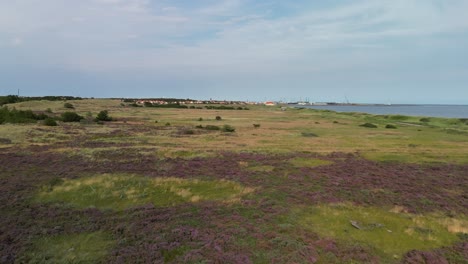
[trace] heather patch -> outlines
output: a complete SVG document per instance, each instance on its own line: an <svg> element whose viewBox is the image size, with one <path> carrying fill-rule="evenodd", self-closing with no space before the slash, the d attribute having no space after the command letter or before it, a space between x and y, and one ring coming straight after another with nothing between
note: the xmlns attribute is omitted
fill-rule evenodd
<svg viewBox="0 0 468 264"><path fill-rule="evenodd" d="M62 182L58 184L44 186L42 190L37 194L36 199L38 202L49 203L61 203L80 208L92 208L122 210L135 206L147 204L149 203L159 207L171 206L186 202L213 201L232 202L239 201L242 195L250 193L254 189L245 187L233 181L221 180L212 181L192 179L166 178L153 178L141 177L133 175L117 174L105 174L92 177L88 177L70 180L66 179Z"/></svg>
<svg viewBox="0 0 468 264"><path fill-rule="evenodd" d="M387 211L381 208L371 207L364 207L354 206L350 204L333 204L331 205L321 205L306 209L300 212L297 220L300 225L313 231L324 237L330 237L346 243L356 243L376 251L376 254L388 259L397 258L401 258L403 254L411 250L425 250L437 248L454 243L459 240L458 232L466 232L466 226L468 222L463 218L448 218L441 215L432 214L428 215L418 215L405 213L400 210L395 210Z"/></svg>
<svg viewBox="0 0 468 264"><path fill-rule="evenodd" d="M67 235L48 236L44 236L34 241L30 249L22 256L18 259L18 263L99 263L103 260L114 243L107 234L100 232L95 232L93 233L87 233Z"/></svg>

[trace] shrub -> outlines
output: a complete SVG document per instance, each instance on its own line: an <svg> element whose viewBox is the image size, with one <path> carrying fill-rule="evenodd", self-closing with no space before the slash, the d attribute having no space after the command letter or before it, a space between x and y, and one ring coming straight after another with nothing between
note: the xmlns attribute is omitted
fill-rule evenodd
<svg viewBox="0 0 468 264"><path fill-rule="evenodd" d="M303 132L300 134L304 137L318 137L318 135L314 133L310 132Z"/></svg>
<svg viewBox="0 0 468 264"><path fill-rule="evenodd" d="M96 118L96 121L112 121L112 118L108 115L108 111L106 110L104 110L99 112Z"/></svg>
<svg viewBox="0 0 468 264"><path fill-rule="evenodd" d="M78 113L72 112L65 112L61 114L62 121L65 122L80 122L80 120L84 119L84 117L77 114Z"/></svg>
<svg viewBox="0 0 468 264"><path fill-rule="evenodd" d="M260 124L253 124L254 128L259 128L260 126Z"/></svg>
<svg viewBox="0 0 468 264"><path fill-rule="evenodd" d="M397 127L396 126L391 124L387 124L385 127L385 128L390 129L396 129Z"/></svg>
<svg viewBox="0 0 468 264"><path fill-rule="evenodd" d="M208 130L220 130L220 127L218 126L212 125L209 125L205 126L205 129Z"/></svg>
<svg viewBox="0 0 468 264"><path fill-rule="evenodd" d="M203 118L200 117L198 120L199 121L203 121Z"/></svg>
<svg viewBox="0 0 468 264"><path fill-rule="evenodd" d="M361 127L372 128L377 128L377 125L370 123L365 123L360 125Z"/></svg>
<svg viewBox="0 0 468 264"><path fill-rule="evenodd" d="M57 122L52 118L46 118L45 120L44 118L43 124L47 126L57 126Z"/></svg>
<svg viewBox="0 0 468 264"><path fill-rule="evenodd" d="M388 117L393 120L406 120L410 118L408 116L400 115L392 115Z"/></svg>
<svg viewBox="0 0 468 264"><path fill-rule="evenodd" d="M430 122L430 118L422 118L418 121L422 122L426 122L424 123Z"/></svg>
<svg viewBox="0 0 468 264"><path fill-rule="evenodd" d="M218 121L222 120L223 119L219 116L217 116L214 118Z"/></svg>
<svg viewBox="0 0 468 264"><path fill-rule="evenodd" d="M68 103L64 103L64 108L70 109L74 109L74 106L70 103L66 102Z"/></svg>
<svg viewBox="0 0 468 264"><path fill-rule="evenodd" d="M52 113L52 109L51 108L47 108L45 111L45 112L50 113Z"/></svg>
<svg viewBox="0 0 468 264"><path fill-rule="evenodd" d="M172 124L168 122L164 125L166 126L170 126Z"/></svg>
<svg viewBox="0 0 468 264"><path fill-rule="evenodd" d="M223 132L235 132L235 128L229 125L224 125L222 129Z"/></svg>

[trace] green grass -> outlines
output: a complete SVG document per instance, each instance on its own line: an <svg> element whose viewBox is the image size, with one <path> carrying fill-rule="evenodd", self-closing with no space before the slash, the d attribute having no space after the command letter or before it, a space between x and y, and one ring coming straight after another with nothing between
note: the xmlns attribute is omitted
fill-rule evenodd
<svg viewBox="0 0 468 264"><path fill-rule="evenodd" d="M413 249L426 250L440 247L451 244L458 240L456 232L467 232L467 222L465 218L459 219L451 218L435 215L415 215L394 211L387 211L381 208L365 207L360 207L347 204L337 204L333 205L323 205L304 209L299 211L297 220L300 225L313 231L324 237L330 237L338 240L344 243L357 243L365 247L375 250L376 254L388 259L397 258L401 258L403 254ZM359 229L353 226L353 222Z"/></svg>
<svg viewBox="0 0 468 264"><path fill-rule="evenodd" d="M317 159L303 158L294 158L289 160L289 161L293 166L298 167L316 167L321 166L333 164L332 163L331 161Z"/></svg>
<svg viewBox="0 0 468 264"><path fill-rule="evenodd" d="M19 258L17 263L97 263L102 262L110 249L115 244L111 237L103 232L95 232L93 233L89 233L53 236L44 236L33 241L32 247Z"/></svg>
<svg viewBox="0 0 468 264"><path fill-rule="evenodd" d="M151 203L157 206L173 206L181 203L211 200L225 202L236 202L244 195L254 191L250 188L244 187L237 183L224 180L210 181L193 179L189 180L174 178L150 178L131 175L120 174L116 175L106 174L72 180L65 179L62 183L53 186L49 185L43 187L36 196L36 202L47 203L61 203L80 208L92 208L122 210L135 206Z"/></svg>

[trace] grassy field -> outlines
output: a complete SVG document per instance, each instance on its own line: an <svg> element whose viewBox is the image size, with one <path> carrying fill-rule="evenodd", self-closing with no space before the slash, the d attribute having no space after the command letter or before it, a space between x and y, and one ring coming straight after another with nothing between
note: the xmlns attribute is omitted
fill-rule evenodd
<svg viewBox="0 0 468 264"><path fill-rule="evenodd" d="M378 116L360 113L341 113L304 109L258 106L249 106L249 110L186 109L136 107L110 98L69 101L75 109L66 108L61 101L28 101L7 106L20 110L29 110L59 118L65 111L74 111L85 118L79 122L58 122L58 126L46 126L42 123L0 124L0 213L0 263L297 263L465 263L468 258L468 125L466 120L392 115ZM107 110L113 121L95 123L94 119L101 110Z"/></svg>

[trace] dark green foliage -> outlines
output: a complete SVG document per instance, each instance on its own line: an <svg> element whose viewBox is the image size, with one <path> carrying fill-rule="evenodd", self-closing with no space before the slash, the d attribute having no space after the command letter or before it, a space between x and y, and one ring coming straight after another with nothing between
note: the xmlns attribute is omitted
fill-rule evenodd
<svg viewBox="0 0 468 264"><path fill-rule="evenodd" d="M0 106L7 104L15 103L23 101L18 96L14 95L9 95L7 96L0 96Z"/></svg>
<svg viewBox="0 0 468 264"><path fill-rule="evenodd" d="M229 125L225 125L222 127L222 131L225 132L231 132L229 133L235 132L235 128Z"/></svg>
<svg viewBox="0 0 468 264"><path fill-rule="evenodd" d="M388 117L390 118L388 119L396 120L400 120L400 121L402 120L406 120L410 118L408 116L400 115L392 115Z"/></svg>
<svg viewBox="0 0 468 264"><path fill-rule="evenodd" d="M194 128L201 129L203 129L203 126L202 125L198 125Z"/></svg>
<svg viewBox="0 0 468 264"><path fill-rule="evenodd" d="M460 118L459 121L467 125L468 125L468 118Z"/></svg>
<svg viewBox="0 0 468 264"><path fill-rule="evenodd" d="M205 129L208 130L220 130L220 127L218 126L212 125L209 125L205 126Z"/></svg>
<svg viewBox="0 0 468 264"><path fill-rule="evenodd" d="M214 118L218 121L222 120L221 116L217 116Z"/></svg>
<svg viewBox="0 0 468 264"><path fill-rule="evenodd" d="M340 122L336 121L333 121L334 124L338 124Z"/></svg>
<svg viewBox="0 0 468 264"><path fill-rule="evenodd" d="M318 137L318 135L314 133L310 132L303 132L300 134L304 137Z"/></svg>
<svg viewBox="0 0 468 264"><path fill-rule="evenodd" d="M166 126L170 126L172 124L168 122L164 125Z"/></svg>
<svg viewBox="0 0 468 264"><path fill-rule="evenodd" d="M43 122L44 125L49 126L57 126L57 122L52 118L46 118Z"/></svg>
<svg viewBox="0 0 468 264"><path fill-rule="evenodd" d="M370 123L365 123L360 125L361 127L372 128L377 128L377 125Z"/></svg>
<svg viewBox="0 0 468 264"><path fill-rule="evenodd" d="M385 127L385 128L390 129L396 129L397 127L396 126L391 124L387 124Z"/></svg>
<svg viewBox="0 0 468 264"><path fill-rule="evenodd" d="M61 118L63 122L80 122L80 120L84 119L84 117L77 114L78 113L72 112L65 112L61 114Z"/></svg>
<svg viewBox="0 0 468 264"><path fill-rule="evenodd" d="M11 111L8 107L2 107L4 108L0 108L0 124L5 123L31 123L36 121L37 120L42 120L48 117L47 115L43 114L36 115L30 110L16 110L14 107Z"/></svg>
<svg viewBox="0 0 468 264"><path fill-rule="evenodd" d="M45 112L50 113L52 113L52 109L51 108L47 108Z"/></svg>
<svg viewBox="0 0 468 264"><path fill-rule="evenodd" d="M203 118L200 117L198 120L199 121L203 121Z"/></svg>
<svg viewBox="0 0 468 264"><path fill-rule="evenodd" d="M108 111L106 110L102 110L104 111L100 111L96 117L96 121L112 121L112 118L108 115Z"/></svg>
<svg viewBox="0 0 468 264"><path fill-rule="evenodd" d="M182 130L182 134L187 135L192 135L196 133L191 129L184 129L186 130Z"/></svg>
<svg viewBox="0 0 468 264"><path fill-rule="evenodd" d="M70 103L66 102L68 103L64 103L64 108L70 109L74 109L74 106Z"/></svg>
<svg viewBox="0 0 468 264"><path fill-rule="evenodd" d="M430 122L430 118L422 118L418 121L422 122L426 122L424 123Z"/></svg>

